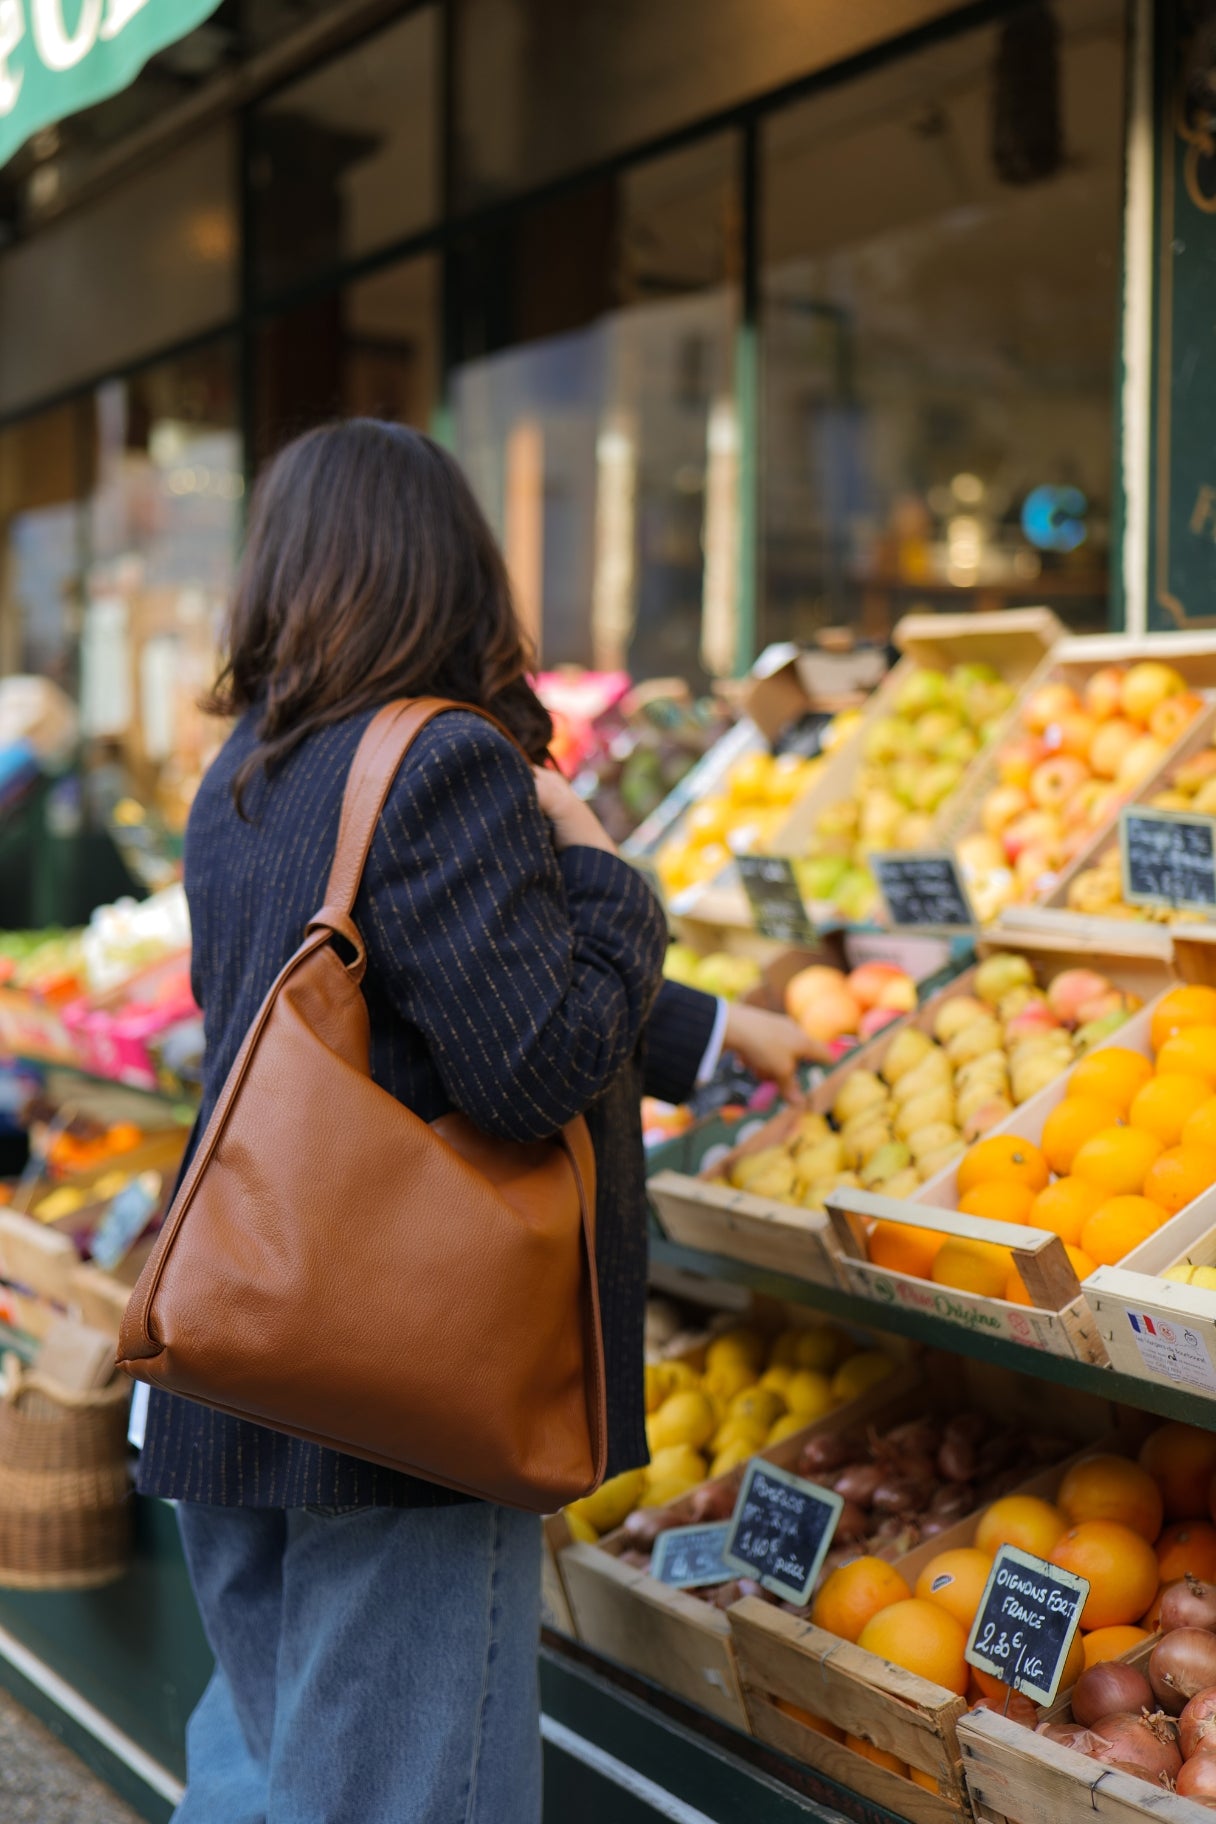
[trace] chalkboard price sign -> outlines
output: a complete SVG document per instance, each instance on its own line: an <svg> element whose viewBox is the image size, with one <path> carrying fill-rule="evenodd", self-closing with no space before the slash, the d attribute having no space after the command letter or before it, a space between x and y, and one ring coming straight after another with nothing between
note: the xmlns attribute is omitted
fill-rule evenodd
<svg viewBox="0 0 1216 1824"><path fill-rule="evenodd" d="M724 1562L723 1553L730 1528L729 1522L673 1528L660 1534L655 1544L651 1562L651 1574L659 1581L678 1588L705 1587L730 1581L736 1573Z"/></svg>
<svg viewBox="0 0 1216 1824"><path fill-rule="evenodd" d="M1128 806L1121 814L1119 829L1124 899L1129 903L1192 910L1209 915L1216 913L1216 819L1209 816Z"/></svg>
<svg viewBox="0 0 1216 1824"><path fill-rule="evenodd" d="M1041 1704L1053 1703L1090 1588L1088 1581L1013 1547L1004 1545L998 1552L972 1628L965 1654L966 1661Z"/></svg>
<svg viewBox="0 0 1216 1824"><path fill-rule="evenodd" d="M791 944L806 944L814 941L815 933L807 915L791 862L785 857L743 856L738 859L738 869L751 906L756 928L765 936Z"/></svg>
<svg viewBox="0 0 1216 1824"><path fill-rule="evenodd" d="M745 1475L732 1518L724 1559L736 1571L751 1577L775 1594L798 1605L808 1603L844 1504L841 1496L754 1458Z"/></svg>
<svg viewBox="0 0 1216 1824"><path fill-rule="evenodd" d="M974 927L976 920L955 860L948 852L932 852L875 854L869 857L869 864L875 875L893 926L909 928L956 929Z"/></svg>

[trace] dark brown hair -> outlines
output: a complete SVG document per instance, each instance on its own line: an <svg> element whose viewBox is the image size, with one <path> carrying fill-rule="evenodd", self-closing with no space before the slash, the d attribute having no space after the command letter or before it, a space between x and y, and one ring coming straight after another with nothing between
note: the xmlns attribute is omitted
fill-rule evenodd
<svg viewBox="0 0 1216 1824"><path fill-rule="evenodd" d="M543 762L552 732L551 720L527 681L531 653L515 612L503 558L458 464L430 438L402 426L355 418L311 431L281 450L258 481L227 625L227 659L206 708L227 717L255 711L260 745L238 775L234 789L238 808L256 770L272 771L309 733L352 714L403 697L438 694L489 710L507 727L534 761Z"/></svg>

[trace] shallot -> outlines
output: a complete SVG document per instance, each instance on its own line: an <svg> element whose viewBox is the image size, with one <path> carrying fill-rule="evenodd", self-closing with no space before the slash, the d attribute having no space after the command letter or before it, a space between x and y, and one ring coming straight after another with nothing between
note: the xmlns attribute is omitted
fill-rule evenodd
<svg viewBox="0 0 1216 1824"><path fill-rule="evenodd" d="M1072 1692L1071 1705L1074 1721L1085 1727L1096 1724L1099 1719L1120 1712L1136 1713L1152 1708L1154 1694L1146 1677L1134 1668L1115 1660L1092 1665L1081 1673Z"/></svg>
<svg viewBox="0 0 1216 1824"><path fill-rule="evenodd" d="M1216 1684L1216 1635L1198 1627L1184 1627L1165 1634L1153 1651L1148 1664L1148 1678L1157 1701L1171 1715L1177 1716L1189 1701L1200 1692Z"/></svg>
<svg viewBox="0 0 1216 1824"><path fill-rule="evenodd" d="M801 1451L798 1470L805 1475L814 1472L824 1473L842 1467L856 1457L859 1447L857 1439L847 1434L829 1433L818 1434L807 1440Z"/></svg>
<svg viewBox="0 0 1216 1824"><path fill-rule="evenodd" d="M1117 1713L1098 1720L1093 1731L1101 1740L1101 1747L1089 1751L1091 1758L1156 1784L1172 1784L1182 1764L1182 1757L1178 1747L1176 1727L1169 1717L1157 1712L1150 1715Z"/></svg>
<svg viewBox="0 0 1216 1824"><path fill-rule="evenodd" d="M863 1507L871 1506L875 1491L886 1479L886 1471L881 1465L867 1462L857 1462L844 1467L835 1477L832 1486L846 1501L851 1501Z"/></svg>
<svg viewBox="0 0 1216 1824"><path fill-rule="evenodd" d="M1162 1633L1168 1633L1181 1629L1216 1630L1216 1584L1205 1582L1186 1572L1183 1578L1166 1586L1160 1600L1158 1625Z"/></svg>

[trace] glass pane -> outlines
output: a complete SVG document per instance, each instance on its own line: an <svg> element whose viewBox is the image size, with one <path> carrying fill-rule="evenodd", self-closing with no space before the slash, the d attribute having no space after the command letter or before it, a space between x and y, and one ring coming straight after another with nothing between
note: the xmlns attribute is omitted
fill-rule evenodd
<svg viewBox="0 0 1216 1824"><path fill-rule="evenodd" d="M341 416L364 415L430 428L437 407L439 391L439 261L429 256L395 265L271 321L260 334L257 351L257 457L261 461L290 438L313 425Z"/></svg>
<svg viewBox="0 0 1216 1824"><path fill-rule="evenodd" d="M265 293L277 293L304 278L380 248L431 223L436 211L438 190L437 113L440 32L436 7L419 10L290 86L252 114L251 167L255 280Z"/></svg>
<svg viewBox="0 0 1216 1824"><path fill-rule="evenodd" d="M7 412L144 357L151 351L219 326L237 313L234 133L230 124L205 133L80 211L6 252L0 262L0 411Z"/></svg>
<svg viewBox="0 0 1216 1824"><path fill-rule="evenodd" d="M731 670L734 661L738 519L738 444L732 387L738 263L737 142L726 135L522 215L462 251L454 280L462 358L452 380L456 445L507 554L519 600L548 664L588 663L645 676Z"/></svg>
<svg viewBox="0 0 1216 1824"><path fill-rule="evenodd" d="M822 69L951 9L947 0L883 0L863 6L832 0L570 0L451 0L455 15L455 84L457 187L462 203L485 201L583 167L816 70Z"/></svg>
<svg viewBox="0 0 1216 1824"><path fill-rule="evenodd" d="M77 406L65 406L0 431L0 673L33 672L48 676L70 691L74 689L74 655L80 613L84 526L80 494L85 472L88 414Z"/></svg>
<svg viewBox="0 0 1216 1824"><path fill-rule="evenodd" d="M214 680L219 622L230 587L242 520L243 456L238 421L235 348L224 342L101 387L96 396L96 477L89 512L90 564L81 648L80 689L82 725L88 737L116 746L130 776L174 823L181 823L206 759L217 741L217 727L198 711L198 699Z"/></svg>
<svg viewBox="0 0 1216 1824"><path fill-rule="evenodd" d="M970 33L774 116L763 131L763 629L766 639L806 638L816 627L845 623L881 640L903 611L917 604L984 608L1047 602L1078 627L1106 624L1122 171L1123 9L1117 0L1058 0L1058 51L990 29ZM1014 137L1004 130L1008 84L1023 84ZM1049 99L1058 95L1058 133L1053 132Z"/></svg>

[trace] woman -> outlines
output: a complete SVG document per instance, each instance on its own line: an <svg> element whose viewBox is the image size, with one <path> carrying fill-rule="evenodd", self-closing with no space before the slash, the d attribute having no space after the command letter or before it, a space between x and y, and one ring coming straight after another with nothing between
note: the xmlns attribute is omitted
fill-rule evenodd
<svg viewBox="0 0 1216 1824"><path fill-rule="evenodd" d="M366 946L373 1077L427 1121L457 1107L486 1131L525 1141L586 1112L597 1154L597 1249L609 1385L610 1474L645 1460L641 1361L646 1238L639 1098L643 1088L677 1099L688 1093L722 1022L708 997L668 989L643 1043L658 989L666 933L660 909L640 876L620 859L592 812L543 764L551 725L525 679L526 655L500 555L456 463L420 434L357 420L307 434L274 460L257 490L228 626L228 660L211 707L238 722L198 793L186 839L186 884L194 935L194 986L207 1026L201 1132L257 1008L322 900L348 767L369 717L385 702L428 693L486 708L514 738L459 710L432 721L405 758L374 839L355 912ZM178 1500L183 1545L217 1670L188 1728L189 1783L177 1824L537 1824L541 1809L536 1663L540 1522L153 1391L139 1473L142 1491ZM783 1021L760 1040L744 1015L742 1041L754 1059L792 1073L800 1049ZM358 1225L363 1186L351 1184L348 1220Z"/></svg>

